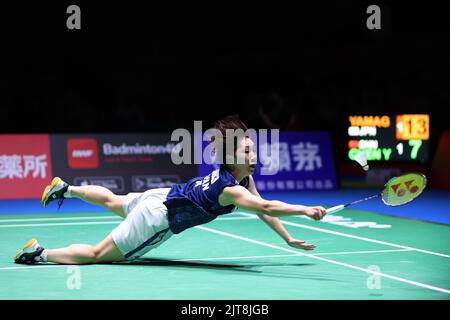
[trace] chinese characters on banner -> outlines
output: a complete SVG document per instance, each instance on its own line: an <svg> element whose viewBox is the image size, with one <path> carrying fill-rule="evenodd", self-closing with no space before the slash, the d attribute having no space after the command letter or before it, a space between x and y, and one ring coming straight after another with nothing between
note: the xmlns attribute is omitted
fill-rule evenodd
<svg viewBox="0 0 450 320"><path fill-rule="evenodd" d="M13 179L16 178L20 178L21 179L26 178L30 175L34 178L39 176L42 178L46 178L47 156L46 154L42 154L37 156L31 155L19 155L16 154L12 155L0 155L0 179L5 178Z"/></svg>
<svg viewBox="0 0 450 320"><path fill-rule="evenodd" d="M40 198L44 186L50 183L52 177L50 153L49 136L45 134L36 134L32 135L22 134L12 134L10 135L0 135L0 198Z"/></svg>
<svg viewBox="0 0 450 320"><path fill-rule="evenodd" d="M332 190L337 188L337 182L334 161L330 139L328 133L324 132L280 132L279 141L273 143L278 150L279 156L272 158L270 153L260 152L260 150L271 150L271 141L264 145L257 145L258 166L253 175L257 189L260 191L288 191L311 190ZM200 164L199 171L199 175L205 175L218 166L212 165ZM276 172L276 174L270 175L265 175L261 174L261 169L262 165L266 168L266 172ZM203 151L208 142L203 142Z"/></svg>

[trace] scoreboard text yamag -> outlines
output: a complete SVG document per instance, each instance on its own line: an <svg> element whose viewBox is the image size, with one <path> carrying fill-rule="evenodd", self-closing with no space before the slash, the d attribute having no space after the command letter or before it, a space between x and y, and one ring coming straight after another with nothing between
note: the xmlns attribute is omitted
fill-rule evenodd
<svg viewBox="0 0 450 320"><path fill-rule="evenodd" d="M365 152L368 161L389 161L426 162L428 159L428 150L430 127L430 118L428 114L402 114L398 115L352 115L348 117L348 158L353 160L356 155L361 152Z"/></svg>

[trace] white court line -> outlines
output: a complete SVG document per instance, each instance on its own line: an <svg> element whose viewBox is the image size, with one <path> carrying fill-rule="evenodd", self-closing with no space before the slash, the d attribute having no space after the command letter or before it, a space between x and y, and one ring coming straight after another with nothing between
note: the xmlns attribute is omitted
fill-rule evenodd
<svg viewBox="0 0 450 320"><path fill-rule="evenodd" d="M63 226L84 225L94 225L113 224L117 224L121 222L122 221L104 221L106 222L100 221L102 222L87 222L57 223L37 224L27 224L7 225L0 225L0 228L5 228L26 227L33 227L52 226Z"/></svg>
<svg viewBox="0 0 450 320"><path fill-rule="evenodd" d="M0 270L12 270L29 269L35 269L37 270L43 268L61 268L65 267L76 266L76 265L68 265L50 264L52 265L44 265L34 266L16 267L6 267L0 268ZM81 265L77 265L78 266L80 266Z"/></svg>
<svg viewBox="0 0 450 320"><path fill-rule="evenodd" d="M222 221L225 220L251 220L260 219L257 217L226 217L222 218L218 218L213 221L222 220Z"/></svg>
<svg viewBox="0 0 450 320"><path fill-rule="evenodd" d="M221 260L242 259L248 259L252 258L255 259L260 258L281 257L290 257L295 256L297 255L290 254L288 255L279 255L259 256L255 256L233 257L228 257L206 258L201 258L185 259L169 260L172 261L180 262L187 261L195 261L216 260ZM28 269L32 268L37 270L41 268L62 267L67 267L72 265L61 265L55 264L53 265L42 265L36 266L14 267L0 267L0 270L11 270ZM77 265L80 266L82 265Z"/></svg>
<svg viewBox="0 0 450 320"><path fill-rule="evenodd" d="M290 257L295 256L297 255L290 254L288 255L275 255L255 256L249 256L229 257L224 257L204 258L200 258L184 259L172 260L175 261L181 261L179 262L188 261L201 261L220 260L230 260L249 259L259 259L264 258L283 257Z"/></svg>
<svg viewBox="0 0 450 320"><path fill-rule="evenodd" d="M293 226L306 229L332 234L350 238L376 243L409 250L429 254L449 258L450 258L450 255L435 252L402 245L381 241L364 237L357 236L349 234L333 231L326 229L319 228L291 222L287 221L279 220L283 224ZM250 217L257 215L241 212L241 215Z"/></svg>
<svg viewBox="0 0 450 320"><path fill-rule="evenodd" d="M123 219L122 217L116 216L90 216L82 217L78 216L76 217L62 217L40 218L34 218L12 219L0 219L0 223L23 222L49 221L60 221L81 220L114 219ZM215 219L218 220L240 220L259 219L256 217L243 217L238 213L234 213L227 215L232 217L226 217Z"/></svg>
<svg viewBox="0 0 450 320"><path fill-rule="evenodd" d="M208 260L206 261L213 260L228 260L251 259L269 258L286 257L297 257L297 254L288 254L284 255L276 255L254 256L250 256L228 257L205 258L182 259L178 260L172 260L175 261L203 261ZM364 251L342 252L328 252L313 254L310 255L341 255L358 254L381 253L392 252L411 251L404 249L396 249L392 250L384 250Z"/></svg>
<svg viewBox="0 0 450 320"><path fill-rule="evenodd" d="M315 259L357 270L362 271L380 276L401 282L436 291L448 294L450 294L450 290L445 289L406 279L375 271L369 269L363 268L345 263L321 257L303 253L293 250L273 245L263 242L240 236L205 227L201 226L197 226L193 228L195 228L217 234L241 240L252 243L271 248L276 249L287 252L293 253L297 255L304 256Z"/></svg>
<svg viewBox="0 0 450 320"><path fill-rule="evenodd" d="M77 222L59 223L55 223L33 224L23 224L1 225L0 223L0 228L6 228L29 227L41 227L58 226L62 226L85 225L94 225L111 224L115 224L119 223L124 220L119 217L117 218L121 219L117 221L95 222ZM215 219L215 221L217 220L221 221L226 220L248 220L259 219L256 217L257 218L251 217L231 217L227 218L221 218ZM108 217L97 217L99 218L103 218L104 219ZM59 218L62 219L70 219L68 218ZM90 217L93 219L96 217ZM109 217L112 218L116 218L114 217Z"/></svg>
<svg viewBox="0 0 450 320"><path fill-rule="evenodd" d="M224 257L202 258L183 259L171 260L170 261L182 262L185 261L197 261L230 260L255 259L269 258L290 257L297 257L297 254L284 254L282 255L275 255L253 256ZM310 254L313 255L335 255L358 254L364 254L385 252L389 252L410 251L403 249L397 249L395 250L388 250L366 251L342 252L334 252L326 253ZM0 270L9 270L28 269L33 268L33 269L57 267L67 267L73 265L63 265L53 264L51 265L28 266L22 267L0 267Z"/></svg>
<svg viewBox="0 0 450 320"><path fill-rule="evenodd" d="M117 216L90 216L88 217L65 217L45 218L40 218L20 219L0 219L0 223L22 222L51 221L60 221L81 220L95 220L100 219L98 220L105 219L122 219L121 217Z"/></svg>
<svg viewBox="0 0 450 320"><path fill-rule="evenodd" d="M398 252L402 252L411 251L413 250L405 249L392 249L388 250L381 250L363 251L343 252L336 252L324 253L310 254L315 256L330 255L340 255L359 254L379 253Z"/></svg>

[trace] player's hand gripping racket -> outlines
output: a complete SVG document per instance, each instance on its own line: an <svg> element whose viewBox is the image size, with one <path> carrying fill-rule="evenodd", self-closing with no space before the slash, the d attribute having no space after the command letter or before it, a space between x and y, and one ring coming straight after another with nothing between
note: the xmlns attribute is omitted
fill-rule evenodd
<svg viewBox="0 0 450 320"><path fill-rule="evenodd" d="M383 203L389 206L396 206L403 205L410 202L419 196L426 187L427 179L423 174L417 173L407 173L389 180L385 185L381 193L374 195L349 203L336 206L326 209L326 214L337 212L349 206L368 200L380 197L381 196Z"/></svg>

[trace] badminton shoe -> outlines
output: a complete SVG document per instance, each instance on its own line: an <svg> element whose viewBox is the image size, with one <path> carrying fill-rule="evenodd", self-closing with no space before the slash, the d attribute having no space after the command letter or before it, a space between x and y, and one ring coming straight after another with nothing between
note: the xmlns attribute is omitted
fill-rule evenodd
<svg viewBox="0 0 450 320"><path fill-rule="evenodd" d="M41 247L36 239L32 239L16 254L14 259L15 263L20 264L35 264L39 262L45 262L42 256L42 253L45 249Z"/></svg>
<svg viewBox="0 0 450 320"><path fill-rule="evenodd" d="M60 178L56 177L52 180L51 184L46 187L43 193L41 200L42 205L45 206L49 203L55 200L58 200L58 208L61 206L65 198L64 193L68 191L68 189L69 185Z"/></svg>

